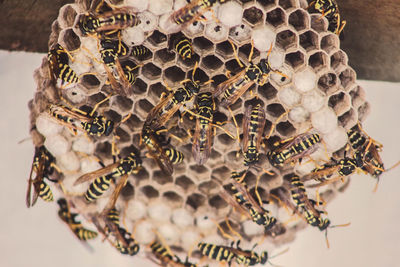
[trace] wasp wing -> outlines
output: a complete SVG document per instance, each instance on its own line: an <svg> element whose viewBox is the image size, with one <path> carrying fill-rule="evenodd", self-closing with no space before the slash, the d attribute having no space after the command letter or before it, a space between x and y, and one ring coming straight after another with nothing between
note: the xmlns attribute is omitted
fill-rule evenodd
<svg viewBox="0 0 400 267"><path fill-rule="evenodd" d="M83 175L78 178L74 183L74 185L82 184L83 183L92 180L101 176L107 175L113 171L113 170L119 166L119 162L116 162L112 164L105 167L89 173Z"/></svg>

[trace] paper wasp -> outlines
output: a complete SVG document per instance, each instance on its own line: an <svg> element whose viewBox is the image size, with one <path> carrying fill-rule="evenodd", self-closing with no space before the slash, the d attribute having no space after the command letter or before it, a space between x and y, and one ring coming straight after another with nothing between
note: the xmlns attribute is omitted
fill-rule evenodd
<svg viewBox="0 0 400 267"><path fill-rule="evenodd" d="M145 122L145 126L148 126L155 130L161 127L187 102L191 101L195 95L197 95L200 89L201 84L193 79L198 65L197 61L192 73L192 79L187 79L181 82L182 87L180 87L166 97L161 100L149 113L147 117Z"/></svg>
<svg viewBox="0 0 400 267"><path fill-rule="evenodd" d="M258 199L258 203L250 193L244 179L246 172L240 172L242 173L235 172L231 172L231 178L234 182L231 188L236 201L244 210L248 211L253 221L259 225L264 226L266 230L271 229L277 222L276 218L269 216L269 211L262 207L263 203L256 189L256 194Z"/></svg>
<svg viewBox="0 0 400 267"><path fill-rule="evenodd" d="M320 135L315 133L311 134L304 133L292 138L286 140L280 141L274 144L274 148L270 151L267 152L267 157L269 161L274 167L281 166L290 162L303 159L302 158L311 154L317 149L317 144L321 142Z"/></svg>
<svg viewBox="0 0 400 267"><path fill-rule="evenodd" d="M28 183L28 187L26 197L26 204L28 208L35 205L35 204L39 196L45 201L49 202L53 201L53 194L48 184L44 182L44 178L45 178L51 181L55 181L47 177L52 174L55 168L54 164L55 160L54 156L42 145L42 146L35 148L35 152L30 173ZM37 176L33 179L32 177L34 171ZM32 186L34 191L32 198L31 194Z"/></svg>
<svg viewBox="0 0 400 267"><path fill-rule="evenodd" d="M181 59L190 59L193 54L193 49L191 40L184 36L183 37L175 41L174 48L178 54L183 58Z"/></svg>
<svg viewBox="0 0 400 267"><path fill-rule="evenodd" d="M134 10L130 8L124 8L116 7L102 0L97 4L96 8L90 7L91 11L79 17L77 24L83 36L94 34L98 33L103 35L107 35L116 31L136 26L140 23L140 19L134 14ZM96 1L93 1L92 4L96 4Z"/></svg>
<svg viewBox="0 0 400 267"><path fill-rule="evenodd" d="M58 212L59 217L67 224L72 231L80 240L85 241L97 237L97 232L89 230L83 227L83 226L80 222L76 220L77 213L71 213L69 209L67 201L63 198L62 198L57 201L57 204L58 202L60 208Z"/></svg>
<svg viewBox="0 0 400 267"><path fill-rule="evenodd" d="M68 51L59 44L57 43L48 53L48 59L50 68L52 75L55 80L60 79L62 84L66 83L71 84L79 82L79 78L75 71L70 68L69 63L69 58L71 57Z"/></svg>
<svg viewBox="0 0 400 267"><path fill-rule="evenodd" d="M253 108L250 104L247 108L244 115L243 124L243 143L242 147L244 159L244 165L247 166L258 162L259 158L259 151L265 124L265 112L261 105L259 104Z"/></svg>
<svg viewBox="0 0 400 267"><path fill-rule="evenodd" d="M155 131L148 126L144 125L142 130L141 137L142 142L145 144L149 152L151 158L155 159L160 168L164 172L168 175L172 175L173 171L173 167L172 164L176 164L182 162L184 155L180 152L173 148L163 148L170 142L165 137L161 135L161 132L165 131L165 128L160 128L159 130Z"/></svg>
<svg viewBox="0 0 400 267"><path fill-rule="evenodd" d="M131 55L137 58L141 58L145 57L151 53L150 49L143 45L139 45L131 48Z"/></svg>
<svg viewBox="0 0 400 267"><path fill-rule="evenodd" d="M160 262L160 265L164 266L177 267L197 267L197 264L195 264L188 262L188 258L187 257L185 262L182 262L180 258L176 255L172 255L168 250L168 249L158 242L154 241L150 246L152 252L155 256Z"/></svg>
<svg viewBox="0 0 400 267"><path fill-rule="evenodd" d="M68 106L50 104L48 111L50 115L54 118L60 123L72 129L75 134L78 129L84 131L90 135L103 136L109 136L113 132L114 126L114 122L105 118L105 117L101 115L97 116L95 113L98 107L103 103L109 99L109 97L107 97L101 101L94 106L90 113L84 111L80 109L67 107ZM81 129L75 126L75 121L80 122Z"/></svg>
<svg viewBox="0 0 400 267"><path fill-rule="evenodd" d="M261 59L259 63L255 64L252 61L254 45L252 41L251 50L248 59L249 65L244 68L244 66L241 62L239 58L234 44L230 40L234 53L234 55L239 65L243 70L227 80L219 84L213 94L214 97L217 97L223 93L220 105L224 107L230 106L236 102L253 84L257 84L261 86L265 84L271 71L276 72L284 76L283 74L276 70L273 70L269 64L268 57L272 50L272 43L266 58Z"/></svg>
<svg viewBox="0 0 400 267"><path fill-rule="evenodd" d="M85 174L80 177L75 181L74 185L80 184L94 179L94 181L90 184L88 189L85 194L85 198L89 203L100 197L103 193L109 189L111 182L115 180L115 178L123 176L127 176L132 173L137 173L141 167L142 161L140 157L135 152L131 152L128 156L119 160L119 161L104 167L98 170Z"/></svg>
<svg viewBox="0 0 400 267"><path fill-rule="evenodd" d="M330 224L330 219L321 219L321 214L324 211L320 211L315 208L316 202L308 198L304 185L300 180L300 178L296 175L292 175L290 180L291 188L291 194L292 198L300 212L303 212L305 218L308 224L318 227L322 231L326 229Z"/></svg>
<svg viewBox="0 0 400 267"><path fill-rule="evenodd" d="M112 68L114 67L119 57L124 57L128 55L129 55L130 49L121 39L119 35L117 39L108 38L104 38L100 40L100 47L101 47L99 51L100 53L102 62L109 67Z"/></svg>
<svg viewBox="0 0 400 267"><path fill-rule="evenodd" d="M346 24L346 21L341 19L339 11L338 5L335 0L315 0L310 3L309 6L313 8L317 12L322 14L322 16L327 18L329 23L328 30L338 35L341 33Z"/></svg>
<svg viewBox="0 0 400 267"><path fill-rule="evenodd" d="M199 250L203 255L207 256L211 259L222 262L227 262L229 266L234 258L238 264L242 264L245 266L252 266L260 263L265 264L268 260L268 252L264 251L259 255L252 250L244 250L239 247L240 239L236 244L236 248L233 247L234 243L233 241L230 246L215 245L207 243L200 242L198 245Z"/></svg>
<svg viewBox="0 0 400 267"><path fill-rule="evenodd" d="M178 25L186 26L194 22L199 19L202 15L204 13L209 10L218 2L222 3L226 1L227 0L192 0L192 1L180 9L174 12L171 16L172 21Z"/></svg>

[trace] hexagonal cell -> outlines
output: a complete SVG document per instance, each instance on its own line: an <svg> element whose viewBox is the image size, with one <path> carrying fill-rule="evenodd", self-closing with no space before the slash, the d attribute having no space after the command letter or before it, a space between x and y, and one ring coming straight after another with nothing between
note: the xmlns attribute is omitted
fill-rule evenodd
<svg viewBox="0 0 400 267"><path fill-rule="evenodd" d="M172 176L166 175L165 174L163 171L154 171L153 173L152 180L161 185L164 185L168 183L172 183L173 181L173 180Z"/></svg>
<svg viewBox="0 0 400 267"><path fill-rule="evenodd" d="M206 197L202 195L197 193L194 193L187 197L186 204L190 206L194 209L197 210L197 208L203 205L204 205L205 201L206 201Z"/></svg>
<svg viewBox="0 0 400 267"><path fill-rule="evenodd" d="M267 10L274 6L276 6L276 0L256 0L257 3L261 5L264 9L265 10Z"/></svg>
<svg viewBox="0 0 400 267"><path fill-rule="evenodd" d="M282 105L277 103L273 103L275 104L269 104L266 109L267 114L268 114L274 117L278 117L282 115L282 114L286 112L286 111Z"/></svg>
<svg viewBox="0 0 400 267"><path fill-rule="evenodd" d="M105 99L107 97L104 94L99 92L99 93L94 94L89 97L89 103L92 107L93 106L98 103ZM102 107L106 107L110 104L107 102L108 101L104 102L99 106Z"/></svg>
<svg viewBox="0 0 400 267"><path fill-rule="evenodd" d="M296 7L296 1L294 0L279 0L279 4L282 8L287 9L289 9L293 7Z"/></svg>
<svg viewBox="0 0 400 267"><path fill-rule="evenodd" d="M193 42L194 49L201 54L210 50L212 50L213 46L213 43L209 40L203 37L198 37L194 39Z"/></svg>
<svg viewBox="0 0 400 267"><path fill-rule="evenodd" d="M297 31L301 31L307 28L308 28L309 23L309 19L308 14L303 10L299 9L289 15L289 24L293 26Z"/></svg>
<svg viewBox="0 0 400 267"><path fill-rule="evenodd" d="M177 177L175 181L175 184L180 187L185 191L192 191L195 187L196 186L192 180L186 176L184 175Z"/></svg>
<svg viewBox="0 0 400 267"><path fill-rule="evenodd" d="M146 185L148 186L145 186L141 188L140 189L140 190L148 199L157 198L159 197L159 193L158 190L157 190L153 187L150 185Z"/></svg>
<svg viewBox="0 0 400 267"><path fill-rule="evenodd" d="M331 67L336 71L340 70L343 66L347 65L347 57L345 53L343 51L339 50L331 56Z"/></svg>
<svg viewBox="0 0 400 267"><path fill-rule="evenodd" d="M310 14L311 22L311 28L317 32L319 33L324 32L326 32L328 27L328 23L326 18L325 17L321 18L321 14Z"/></svg>
<svg viewBox="0 0 400 267"><path fill-rule="evenodd" d="M136 181L144 181L148 180L150 176L146 169L145 168L141 168L138 173L134 175L135 182Z"/></svg>
<svg viewBox="0 0 400 267"><path fill-rule="evenodd" d="M167 36L159 31L157 30L155 30L151 36L146 39L154 46L158 46L163 43L167 41Z"/></svg>
<svg viewBox="0 0 400 267"><path fill-rule="evenodd" d="M162 196L164 199L175 207L181 206L183 202L183 198L175 192L173 191L166 191L168 192L164 192Z"/></svg>
<svg viewBox="0 0 400 267"><path fill-rule="evenodd" d="M154 61L158 63L162 66L166 64L175 60L176 55L174 51L167 49L169 48L165 48L155 52Z"/></svg>
<svg viewBox="0 0 400 267"><path fill-rule="evenodd" d="M323 52L319 52L315 53L309 57L308 64L310 66L317 72L321 69L325 68L326 65L329 64L328 60L328 55L327 55Z"/></svg>
<svg viewBox="0 0 400 267"><path fill-rule="evenodd" d="M185 34L189 37L192 38L199 34L201 34L204 30L204 24L199 21L194 21L194 22L188 25L184 30Z"/></svg>
<svg viewBox="0 0 400 267"><path fill-rule="evenodd" d="M218 193L220 190L221 185L212 180L210 180L205 182L204 182L199 185L198 187L200 192L205 193L203 194L209 195L213 193Z"/></svg>
<svg viewBox="0 0 400 267"><path fill-rule="evenodd" d="M274 99L276 97L278 90L269 82L261 86L258 86L258 94L267 99L268 100Z"/></svg>
<svg viewBox="0 0 400 267"><path fill-rule="evenodd" d="M61 31L59 39L62 40L60 43L67 51L72 51L76 50L80 48L81 42L79 36L71 29L68 29Z"/></svg>
<svg viewBox="0 0 400 267"><path fill-rule="evenodd" d="M251 33L252 29L250 26L243 24L239 25L230 29L229 34L230 38L238 43L240 43L248 41L251 36Z"/></svg>
<svg viewBox="0 0 400 267"><path fill-rule="evenodd" d="M127 200L133 197L134 197L134 186L132 186L132 184L128 181L126 185L122 188L121 193L122 198L125 200Z"/></svg>
<svg viewBox="0 0 400 267"><path fill-rule="evenodd" d="M231 170L225 166L223 166L218 168L217 168L213 170L212 171L211 177L214 178L219 179L217 180L223 181L227 179L229 179Z"/></svg>
<svg viewBox="0 0 400 267"><path fill-rule="evenodd" d="M64 28L73 27L75 19L75 18L77 15L77 13L72 4L67 4L60 9L59 14L58 20L62 26Z"/></svg>
<svg viewBox="0 0 400 267"><path fill-rule="evenodd" d="M307 31L299 36L300 40L300 45L307 51L318 49L318 36L315 32L311 31Z"/></svg>
<svg viewBox="0 0 400 267"><path fill-rule="evenodd" d="M80 82L81 80L81 85L88 89L92 89L96 88L97 89L100 84L100 82L98 78L95 75L91 74L87 74L82 76Z"/></svg>
<svg viewBox="0 0 400 267"><path fill-rule="evenodd" d="M284 30L286 31L279 32L276 37L276 45L286 50L293 47L297 47L298 38L296 34L293 32L289 30Z"/></svg>
<svg viewBox="0 0 400 267"><path fill-rule="evenodd" d="M152 63L146 63L141 69L141 74L145 77L150 80L154 80L160 78L161 74L161 69L156 66Z"/></svg>
<svg viewBox="0 0 400 267"><path fill-rule="evenodd" d="M255 0L239 0L241 3L245 4L249 2L250 2Z"/></svg>
<svg viewBox="0 0 400 267"><path fill-rule="evenodd" d="M168 83L178 83L185 79L185 73L179 68L175 66L173 66L169 68L164 70L164 78L168 80Z"/></svg>
<svg viewBox="0 0 400 267"><path fill-rule="evenodd" d="M353 107L357 108L365 102L365 92L363 88L359 86L355 87L357 88L352 89L349 93L352 99L352 103Z"/></svg>
<svg viewBox="0 0 400 267"><path fill-rule="evenodd" d="M370 106L368 102L365 102L364 104L359 107L358 108L358 119L360 122L364 121L364 120L366 117L370 112Z"/></svg>
<svg viewBox="0 0 400 267"><path fill-rule="evenodd" d="M146 93L147 89L147 85L142 79L138 78L136 78L136 80L133 86L133 93L138 94L142 94Z"/></svg>
<svg viewBox="0 0 400 267"><path fill-rule="evenodd" d="M142 126L142 121L134 114L132 114L129 119L124 122L124 125L127 125L130 130L132 131L136 130L140 127Z"/></svg>
<svg viewBox="0 0 400 267"><path fill-rule="evenodd" d="M243 14L243 18L247 21L252 25L256 25L260 23L262 23L263 17L263 12L259 9L253 6L253 7L250 8L245 10Z"/></svg>
<svg viewBox="0 0 400 267"><path fill-rule="evenodd" d="M356 78L356 74L353 69L349 68L348 68L339 74L339 78L341 82L341 84L344 89L348 89L350 86L351 85L355 82Z"/></svg>
<svg viewBox="0 0 400 267"><path fill-rule="evenodd" d="M215 196L211 196L208 200L209 205L214 208L218 209L222 209L228 206L228 205L223 198L222 199L220 195L213 195Z"/></svg>
<svg viewBox="0 0 400 267"><path fill-rule="evenodd" d="M251 52L252 45L249 43L244 45L239 48L239 56L243 56L246 62ZM253 49L253 52L252 59L257 58L260 54L260 53L257 49Z"/></svg>
<svg viewBox="0 0 400 267"><path fill-rule="evenodd" d="M281 135L286 137L293 136L296 132L296 128L288 121L284 121L286 122L281 122L277 124L276 128L277 132L281 134Z"/></svg>
<svg viewBox="0 0 400 267"><path fill-rule="evenodd" d="M333 51L338 49L339 47L339 39L337 35L332 33L322 37L320 44L320 47L326 52L329 54Z"/></svg>
<svg viewBox="0 0 400 267"><path fill-rule="evenodd" d="M266 23L273 25L275 27L277 27L284 24L286 20L286 16L284 12L281 8L277 8L273 10L268 12L266 18Z"/></svg>
<svg viewBox="0 0 400 267"><path fill-rule="evenodd" d="M135 103L134 111L138 114L142 115L142 118L145 118L149 112L150 112L153 107L153 105L146 99L142 99Z"/></svg>
<svg viewBox="0 0 400 267"><path fill-rule="evenodd" d="M109 156L111 152L111 144L107 141L103 142L100 142L96 144L96 150L95 148L96 153L97 154L95 155L101 159L107 159Z"/></svg>
<svg viewBox="0 0 400 267"><path fill-rule="evenodd" d="M190 68L193 68L195 65L197 61L197 64L200 60L200 56L198 54L194 53L191 57L192 58L183 59L182 57L178 56L177 59L177 64L185 71L186 71Z"/></svg>
<svg viewBox="0 0 400 267"><path fill-rule="evenodd" d="M122 143L131 141L131 137L130 134L125 131L120 127L118 127L115 131L116 135L120 138L118 138L118 142L121 142Z"/></svg>
<svg viewBox="0 0 400 267"><path fill-rule="evenodd" d="M328 95L336 91L337 89L338 78L336 74L334 73L326 73L319 78L318 83L318 88L323 92Z"/></svg>
<svg viewBox="0 0 400 267"><path fill-rule="evenodd" d="M217 57L213 55L208 55L210 56L203 57L201 63L202 66L211 71L214 71L220 68L223 64L223 62Z"/></svg>
<svg viewBox="0 0 400 267"><path fill-rule="evenodd" d="M121 111L126 112L131 110L133 105L133 101L129 98L122 96L119 95L112 98L112 106L114 106L118 107Z"/></svg>
<svg viewBox="0 0 400 267"><path fill-rule="evenodd" d="M149 86L148 95L149 96L151 97L154 102L154 103L158 102L162 93L167 93L168 91L164 85L160 82L153 84Z"/></svg>
<svg viewBox="0 0 400 267"><path fill-rule="evenodd" d="M242 68L238 63L236 59L231 59L233 60L230 60L226 62L225 63L225 68L229 71L231 72L231 77L236 73L240 72L242 69Z"/></svg>
<svg viewBox="0 0 400 267"><path fill-rule="evenodd" d="M200 83L204 83L208 81L209 81L210 78L209 77L203 69L199 67L199 68L196 69L196 71L194 75L194 79L195 81L199 81ZM195 70L193 69L189 71L188 70L186 77L188 79L192 79L192 72Z"/></svg>
<svg viewBox="0 0 400 267"><path fill-rule="evenodd" d="M295 70L300 67L304 66L305 62L305 58L304 54L300 51L296 51L298 52L288 53L285 57L285 63L292 67Z"/></svg>
<svg viewBox="0 0 400 267"><path fill-rule="evenodd" d="M339 125L340 125L346 129L350 129L348 128L356 124L357 122L357 115L354 109L350 109L342 115L338 117Z"/></svg>
<svg viewBox="0 0 400 267"><path fill-rule="evenodd" d="M217 138L221 144L225 146L229 146L233 145L233 142L234 144L236 140L232 139L229 135L223 133L223 134L218 135Z"/></svg>
<svg viewBox="0 0 400 267"><path fill-rule="evenodd" d="M333 108L335 112L337 115L341 115L350 108L350 103L351 99L349 95L344 93L345 92L340 92L340 93L333 95L329 98L328 105Z"/></svg>
<svg viewBox="0 0 400 267"><path fill-rule="evenodd" d="M215 22L213 23L207 24L204 32L204 36L205 36L211 41L214 43L220 42L227 39L229 32L229 28L221 24Z"/></svg>
<svg viewBox="0 0 400 267"><path fill-rule="evenodd" d="M229 57L233 55L233 49L231 45L228 41L225 41L216 45L216 52L224 58L225 58Z"/></svg>

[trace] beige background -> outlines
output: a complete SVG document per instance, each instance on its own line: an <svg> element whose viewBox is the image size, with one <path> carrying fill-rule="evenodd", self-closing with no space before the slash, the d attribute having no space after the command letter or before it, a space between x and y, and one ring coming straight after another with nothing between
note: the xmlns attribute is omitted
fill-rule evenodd
<svg viewBox="0 0 400 267"><path fill-rule="evenodd" d="M144 266L144 262L138 257L121 256L107 244L96 243L92 245L94 252L90 252L82 246L63 223L57 217L57 205L44 203L39 200L34 208L26 209L25 201L26 186L33 154L33 147L30 140L18 145L18 141L27 137L29 131L27 102L32 98L35 87L32 76L33 70L40 65L43 54L15 53L0 51L0 80L1 84L0 97L0 137L2 141L0 158L0 204L1 209L0 232L0 266L5 267L28 266L55 267L83 266L87 267L124 266ZM330 250L326 248L324 235L316 229L310 228L300 233L288 252L278 258L273 259L273 263L288 267L345 267L400 266L397 259L400 252L400 230L398 221L400 217L400 167L382 176L377 193L372 193L376 181L366 176L354 176L348 190L337 198L328 206L329 216L333 224L351 223L350 227L329 229ZM372 103L372 111L364 126L368 133L385 145L382 156L387 168L400 159L400 136L399 131L400 101L400 84L392 83L359 81L367 92L367 99ZM148 267L154 266L147 263Z"/></svg>

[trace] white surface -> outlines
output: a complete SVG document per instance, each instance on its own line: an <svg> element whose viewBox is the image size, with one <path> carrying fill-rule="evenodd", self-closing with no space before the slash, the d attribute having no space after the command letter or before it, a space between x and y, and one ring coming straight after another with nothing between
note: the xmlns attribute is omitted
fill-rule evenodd
<svg viewBox="0 0 400 267"><path fill-rule="evenodd" d="M32 266L36 267L107 266L144 266L144 262L138 257L121 256L106 243L92 245L95 251L91 253L82 246L57 216L57 204L43 203L40 199L34 208L27 209L25 205L26 185L34 150L30 140L18 145L17 142L28 136L29 128L27 102L32 98L35 87L32 76L33 70L40 65L43 54L11 53L0 51L0 79L2 86L0 93L1 130L2 150L0 163L2 176L0 183L1 192L0 197L2 219L0 223L0 244L1 258L0 263L2 267ZM291 244L289 252L271 261L276 264L287 267L351 267L399 266L397 258L400 248L400 230L397 225L400 218L400 199L400 167L382 176L377 193L372 193L375 183L373 179L366 176L354 177L347 191L334 200L327 208L333 225L351 222L351 227L329 229L330 250L326 248L324 235L316 229L310 228L298 234L295 243ZM370 135L385 145L382 155L387 168L400 159L399 130L399 120L400 108L398 102L400 91L400 84L361 81L360 84L365 88L368 100L372 103L372 112L363 126ZM147 267L154 265L146 262Z"/></svg>

